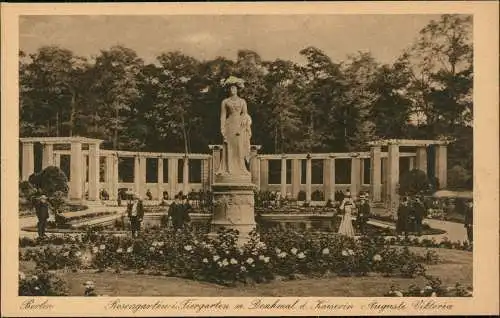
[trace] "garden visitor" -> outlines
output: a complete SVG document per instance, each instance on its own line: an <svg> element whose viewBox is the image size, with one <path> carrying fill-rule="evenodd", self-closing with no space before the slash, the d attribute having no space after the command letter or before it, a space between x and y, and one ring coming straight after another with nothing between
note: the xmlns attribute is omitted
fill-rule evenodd
<svg viewBox="0 0 500 318"><path fill-rule="evenodd" d="M189 215L189 214L192 210L193 209L187 196L183 196L183 201L181 217L182 217L182 227L188 227L190 224L191 219Z"/></svg>
<svg viewBox="0 0 500 318"><path fill-rule="evenodd" d="M398 208L397 214L396 233L406 235L408 232L408 226L409 212L408 199L405 195L405 197L403 197L401 202Z"/></svg>
<svg viewBox="0 0 500 318"><path fill-rule="evenodd" d="M48 199L46 195L41 195L38 201L35 206L36 213L38 220L37 228L38 230L38 238L42 238L46 237L45 232L47 224L47 221L49 217L49 206Z"/></svg>
<svg viewBox="0 0 500 318"><path fill-rule="evenodd" d="M147 188L146 195L148 199L148 200L152 200L153 198L152 194L149 188L148 190Z"/></svg>
<svg viewBox="0 0 500 318"><path fill-rule="evenodd" d="M368 222L371 211L370 210L370 205L366 197L364 195L360 197L360 201L358 211L357 223L359 231L360 231L361 235L365 235L365 229L367 222Z"/></svg>
<svg viewBox="0 0 500 318"><path fill-rule="evenodd" d="M97 296L97 294L95 291L95 285L93 281L87 281L83 284L85 289L84 296L88 297L91 296Z"/></svg>
<svg viewBox="0 0 500 318"><path fill-rule="evenodd" d="M172 225L175 230L181 229L182 227L182 213L183 205L181 196L178 194L174 196L174 202L171 203L169 208L168 215L168 219L171 220Z"/></svg>
<svg viewBox="0 0 500 318"><path fill-rule="evenodd" d="M412 206L412 213L414 217L414 229L418 236L422 235L421 234L422 228L422 223L425 213L425 207L422 199L418 196L416 196Z"/></svg>
<svg viewBox="0 0 500 318"><path fill-rule="evenodd" d="M137 237L140 230L141 223L143 219L144 213L143 203L142 202L137 194L132 195L132 200L128 203L127 208L127 213L130 221L131 227L132 237Z"/></svg>
<svg viewBox="0 0 500 318"><path fill-rule="evenodd" d="M100 194L100 198L101 200L105 200L105 201L109 200L109 195L107 191L105 190L107 189L101 189Z"/></svg>
<svg viewBox="0 0 500 318"><path fill-rule="evenodd" d="M471 243L473 242L473 201L471 200L467 202L467 205L465 210L465 214L464 227L466 228L468 241Z"/></svg>
<svg viewBox="0 0 500 318"><path fill-rule="evenodd" d="M352 216L351 218L353 208L355 207L353 200L352 200L350 192L347 192L344 197L342 203L339 208L343 213L342 219L341 222L338 233L344 235L351 237L353 237L355 233L354 234L354 229L352 223Z"/></svg>

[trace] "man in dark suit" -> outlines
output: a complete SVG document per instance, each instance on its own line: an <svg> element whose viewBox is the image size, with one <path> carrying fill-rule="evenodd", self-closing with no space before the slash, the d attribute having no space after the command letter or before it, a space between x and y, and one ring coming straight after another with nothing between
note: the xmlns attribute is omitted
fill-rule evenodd
<svg viewBox="0 0 500 318"><path fill-rule="evenodd" d="M144 210L142 201L139 199L138 195L134 194L131 201L128 203L127 208L127 213L130 220L131 226L132 235L133 237L137 237L140 230L141 223L143 219L144 215Z"/></svg>
<svg viewBox="0 0 500 318"><path fill-rule="evenodd" d="M174 202L170 205L168 213L168 218L171 219L173 228L176 230L182 229L184 224L184 214L185 206L183 202L183 199L181 194L177 194L174 198Z"/></svg>
<svg viewBox="0 0 500 318"><path fill-rule="evenodd" d="M398 208L397 215L397 219L396 230L397 234L403 234L403 235L407 234L408 230L408 224L409 212L408 199L407 197L403 197L401 203Z"/></svg>
<svg viewBox="0 0 500 318"><path fill-rule="evenodd" d="M38 227L38 235L41 239L42 238L46 237L45 232L46 227L47 225L47 221L49 217L49 205L47 196L43 195L41 195L35 207L36 213L38 220L37 229Z"/></svg>
<svg viewBox="0 0 500 318"><path fill-rule="evenodd" d="M425 215L425 207L422 200L419 196L417 196L414 202L412 207L414 219L415 232L420 236L421 234L422 226L422 222Z"/></svg>
<svg viewBox="0 0 500 318"><path fill-rule="evenodd" d="M368 221L371 211L370 212L371 209L366 197L364 195L360 197L360 200L358 210L358 215L357 220L359 230L361 235L365 235L365 230L366 224Z"/></svg>
<svg viewBox="0 0 500 318"><path fill-rule="evenodd" d="M183 200L182 217L182 226L185 227L189 227L191 220L189 213L192 211L192 206L187 196L185 195L183 196Z"/></svg>
<svg viewBox="0 0 500 318"><path fill-rule="evenodd" d="M464 227L466 228L467 232L468 241L471 243L473 242L473 202L472 200L467 203L467 205L465 210L465 214Z"/></svg>

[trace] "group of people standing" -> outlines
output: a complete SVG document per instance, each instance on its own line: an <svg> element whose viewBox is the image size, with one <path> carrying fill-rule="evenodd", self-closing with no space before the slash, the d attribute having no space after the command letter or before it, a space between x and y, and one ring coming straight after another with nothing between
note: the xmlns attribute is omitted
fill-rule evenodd
<svg viewBox="0 0 500 318"><path fill-rule="evenodd" d="M168 226L172 226L175 230L182 229L189 225L190 221L189 211L193 210L186 196L181 192L175 196L174 201L170 205L167 216L168 218ZM134 194L127 205L127 209L126 212L129 218L131 231L133 237L137 237L144 217L144 206L138 195Z"/></svg>
<svg viewBox="0 0 500 318"><path fill-rule="evenodd" d="M355 235L355 230L353 224L352 216L356 210L357 214L355 224L360 234L362 235L366 234L366 225L369 219L371 212L371 208L366 195L364 194L360 195L359 201L355 202L351 195L349 191L344 194L344 197L339 207L340 212L342 213L342 218L338 233L344 235L352 237Z"/></svg>

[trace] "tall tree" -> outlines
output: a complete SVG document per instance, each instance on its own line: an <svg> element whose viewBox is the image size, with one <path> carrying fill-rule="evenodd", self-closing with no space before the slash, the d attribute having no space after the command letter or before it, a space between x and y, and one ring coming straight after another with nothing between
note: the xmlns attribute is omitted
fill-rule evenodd
<svg viewBox="0 0 500 318"><path fill-rule="evenodd" d="M460 15L442 15L438 21L433 20L421 30L417 41L401 56L401 62L406 64L410 70L411 80L409 91L412 98L414 111L424 117L431 138L447 132L458 125L471 123L472 117L473 50L472 45L472 17Z"/></svg>
<svg viewBox="0 0 500 318"><path fill-rule="evenodd" d="M186 154L190 152L190 146L191 140L190 136L193 126L201 124L200 119L196 117L192 110L193 106L192 85L198 69L199 68L198 61L179 52L169 52L171 53L162 54L157 58L160 64L161 74L159 80L160 85L158 102L158 106L163 113L161 118L164 120L165 125L174 138L179 138L183 143L183 149Z"/></svg>
<svg viewBox="0 0 500 318"><path fill-rule="evenodd" d="M126 135L126 127L125 123L130 116L134 105L137 101L139 97L138 82L138 78L143 66L143 60L137 56L136 52L131 49L118 45L112 47L108 50L102 50L95 60L95 65L91 73L94 79L94 84L92 88L92 92L97 98L96 106L93 110L94 118L94 134L100 137L111 141L113 149L118 149L134 147L136 141Z"/></svg>
<svg viewBox="0 0 500 318"><path fill-rule="evenodd" d="M405 67L397 63L390 65L384 65L379 67L371 84L370 88L377 96L373 104L371 112L371 116L375 125L376 136L382 138L401 138L408 137L409 132L408 127L410 120L411 102L406 95L406 90L409 80Z"/></svg>
<svg viewBox="0 0 500 318"><path fill-rule="evenodd" d="M21 135L62 136L71 135L76 108L74 101L76 96L80 91L78 76L86 66L83 58L75 56L72 51L54 46L44 46L28 57L24 52L20 52L20 111L22 123L21 130Z"/></svg>

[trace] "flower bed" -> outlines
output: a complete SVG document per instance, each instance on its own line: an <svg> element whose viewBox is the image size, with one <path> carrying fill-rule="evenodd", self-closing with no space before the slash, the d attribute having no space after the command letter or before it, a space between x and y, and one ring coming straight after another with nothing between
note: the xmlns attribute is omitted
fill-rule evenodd
<svg viewBox="0 0 500 318"><path fill-rule="evenodd" d="M68 292L68 289L65 282L55 275L51 273L43 272L37 272L35 275L27 276L22 272L19 272L19 277L18 296L66 296Z"/></svg>
<svg viewBox="0 0 500 318"><path fill-rule="evenodd" d="M251 281L258 282L268 281L280 276L291 279L301 275L312 276L319 276L327 274L348 275L362 275L372 272L405 277L412 277L425 273L424 264L435 262L435 255L429 252L425 255L418 255L409 251L407 247L391 247L388 242L366 238L356 240L331 233L300 233L293 231L271 231L261 234L261 241L252 240L244 246L238 247L233 231L220 232L217 240L212 240L203 235L186 232L175 232L156 228L145 232L138 240L127 237L116 237L89 232L80 239L71 238L69 244L56 247L35 248L26 250L20 256L23 261L34 261L42 270L52 270L64 268L76 270L88 268L102 270L134 270L140 273L160 274L226 284Z"/></svg>
<svg viewBox="0 0 500 318"><path fill-rule="evenodd" d="M472 287L466 287L458 282L453 286L443 287L441 280L437 277L427 275L423 275L427 280L427 284L422 288L415 284L410 285L408 289L404 291L399 290L396 286L391 286L391 289L383 296L388 297L472 297Z"/></svg>

